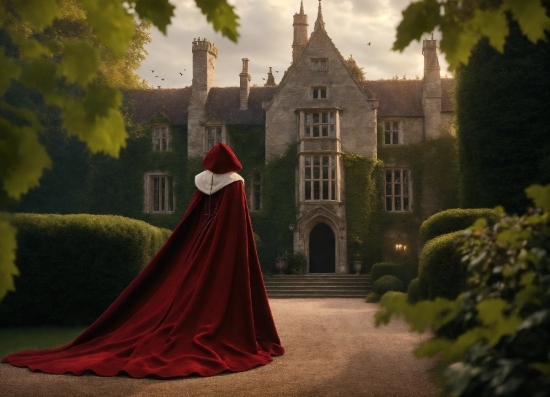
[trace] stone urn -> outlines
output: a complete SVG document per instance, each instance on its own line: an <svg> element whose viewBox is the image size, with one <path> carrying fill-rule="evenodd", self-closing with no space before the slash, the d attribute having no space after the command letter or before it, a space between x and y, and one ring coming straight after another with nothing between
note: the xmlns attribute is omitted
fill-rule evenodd
<svg viewBox="0 0 550 397"><path fill-rule="evenodd" d="M287 269L289 260L286 258L277 258L276 261L275 265L280 274L284 274L285 270Z"/></svg>
<svg viewBox="0 0 550 397"><path fill-rule="evenodd" d="M356 261L353 261L353 268L355 272L356 275L358 275L360 274L362 269L363 261L358 260L354 260Z"/></svg>

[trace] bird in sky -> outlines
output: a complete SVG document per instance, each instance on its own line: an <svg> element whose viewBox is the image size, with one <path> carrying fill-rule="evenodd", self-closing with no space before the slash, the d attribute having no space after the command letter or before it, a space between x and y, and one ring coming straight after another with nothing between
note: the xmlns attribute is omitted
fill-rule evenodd
<svg viewBox="0 0 550 397"><path fill-rule="evenodd" d="M276 71L276 73L279 73L279 71Z"/></svg>
<svg viewBox="0 0 550 397"><path fill-rule="evenodd" d="M369 42L368 44L370 47L371 43L371 42Z"/></svg>
<svg viewBox="0 0 550 397"><path fill-rule="evenodd" d="M152 74L154 71L155 70L151 70Z"/></svg>
<svg viewBox="0 0 550 397"><path fill-rule="evenodd" d="M158 76L154 76L158 78L160 76L156 75Z"/></svg>
<svg viewBox="0 0 550 397"><path fill-rule="evenodd" d="M159 90L161 87L161 86L157 86Z"/></svg>
<svg viewBox="0 0 550 397"><path fill-rule="evenodd" d="M262 78L262 80L265 80L265 78Z"/></svg>
<svg viewBox="0 0 550 397"><path fill-rule="evenodd" d="M180 72L178 73L182 76L184 74Z"/></svg>
<svg viewBox="0 0 550 397"><path fill-rule="evenodd" d="M163 81L164 81L164 78L160 79Z"/></svg>

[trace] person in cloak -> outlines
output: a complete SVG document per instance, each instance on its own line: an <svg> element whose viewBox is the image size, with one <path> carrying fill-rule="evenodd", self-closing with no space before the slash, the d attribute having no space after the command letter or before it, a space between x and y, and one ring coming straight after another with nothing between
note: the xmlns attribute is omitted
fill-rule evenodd
<svg viewBox="0 0 550 397"><path fill-rule="evenodd" d="M238 372L271 362L273 357L284 354L271 313L258 259L242 177L236 173L243 167L228 146L220 143L212 148L201 163L207 169L195 177L196 191L184 216L167 241L146 267L99 318L71 343L57 348L37 351L25 351L9 355L1 362L52 374L72 373L79 376L88 370L102 377L124 374L137 378L150 376L162 379L192 375L209 376L227 371Z"/></svg>

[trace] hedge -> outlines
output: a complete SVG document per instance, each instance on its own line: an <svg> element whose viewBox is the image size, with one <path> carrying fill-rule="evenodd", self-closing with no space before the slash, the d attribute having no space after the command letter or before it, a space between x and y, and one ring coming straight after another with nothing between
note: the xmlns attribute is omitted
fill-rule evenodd
<svg viewBox="0 0 550 397"><path fill-rule="evenodd" d="M463 233L461 231L445 234L428 241L423 248L419 260L419 299L434 299L437 297L445 297L453 300L463 289L466 277L466 270L462 264L460 255L457 250L457 244L456 239Z"/></svg>
<svg viewBox="0 0 550 397"><path fill-rule="evenodd" d="M407 286L411 278L409 269L406 263L401 263L385 262L381 262L373 265L370 275L371 281L374 282L384 275L389 275L394 276L400 279L405 286Z"/></svg>
<svg viewBox="0 0 550 397"><path fill-rule="evenodd" d="M170 234L170 230L157 228L144 222L118 216L100 215L58 215L14 214L11 221L17 229L17 265L21 275L15 279L16 291L8 293L0 305L0 326L73 325L87 325L97 318L125 288L163 244Z"/></svg>
<svg viewBox="0 0 550 397"><path fill-rule="evenodd" d="M420 299L420 283L419 278L414 278L409 284L407 291L408 301L413 304L419 301Z"/></svg>
<svg viewBox="0 0 550 397"><path fill-rule="evenodd" d="M494 224L498 221L499 216L494 209L485 208L460 209L456 208L439 212L431 216L421 224L419 235L420 244L424 244L430 240L441 235L465 229L472 225L478 218L486 218L489 226Z"/></svg>
<svg viewBox="0 0 550 397"><path fill-rule="evenodd" d="M389 291L404 291L404 283L398 278L394 276L390 275L384 275L374 282L372 288L373 292L374 292L380 296L384 294Z"/></svg>

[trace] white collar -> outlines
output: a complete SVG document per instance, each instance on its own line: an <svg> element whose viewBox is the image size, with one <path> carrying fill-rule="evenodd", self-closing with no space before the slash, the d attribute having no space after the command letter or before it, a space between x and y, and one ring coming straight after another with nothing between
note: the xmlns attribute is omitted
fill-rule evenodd
<svg viewBox="0 0 550 397"><path fill-rule="evenodd" d="M208 170L205 170L195 176L195 184L198 189L202 192L208 195L212 194L220 190L224 187L234 182L242 181L244 185L244 179L238 174L234 172L231 172L223 174L216 174Z"/></svg>

